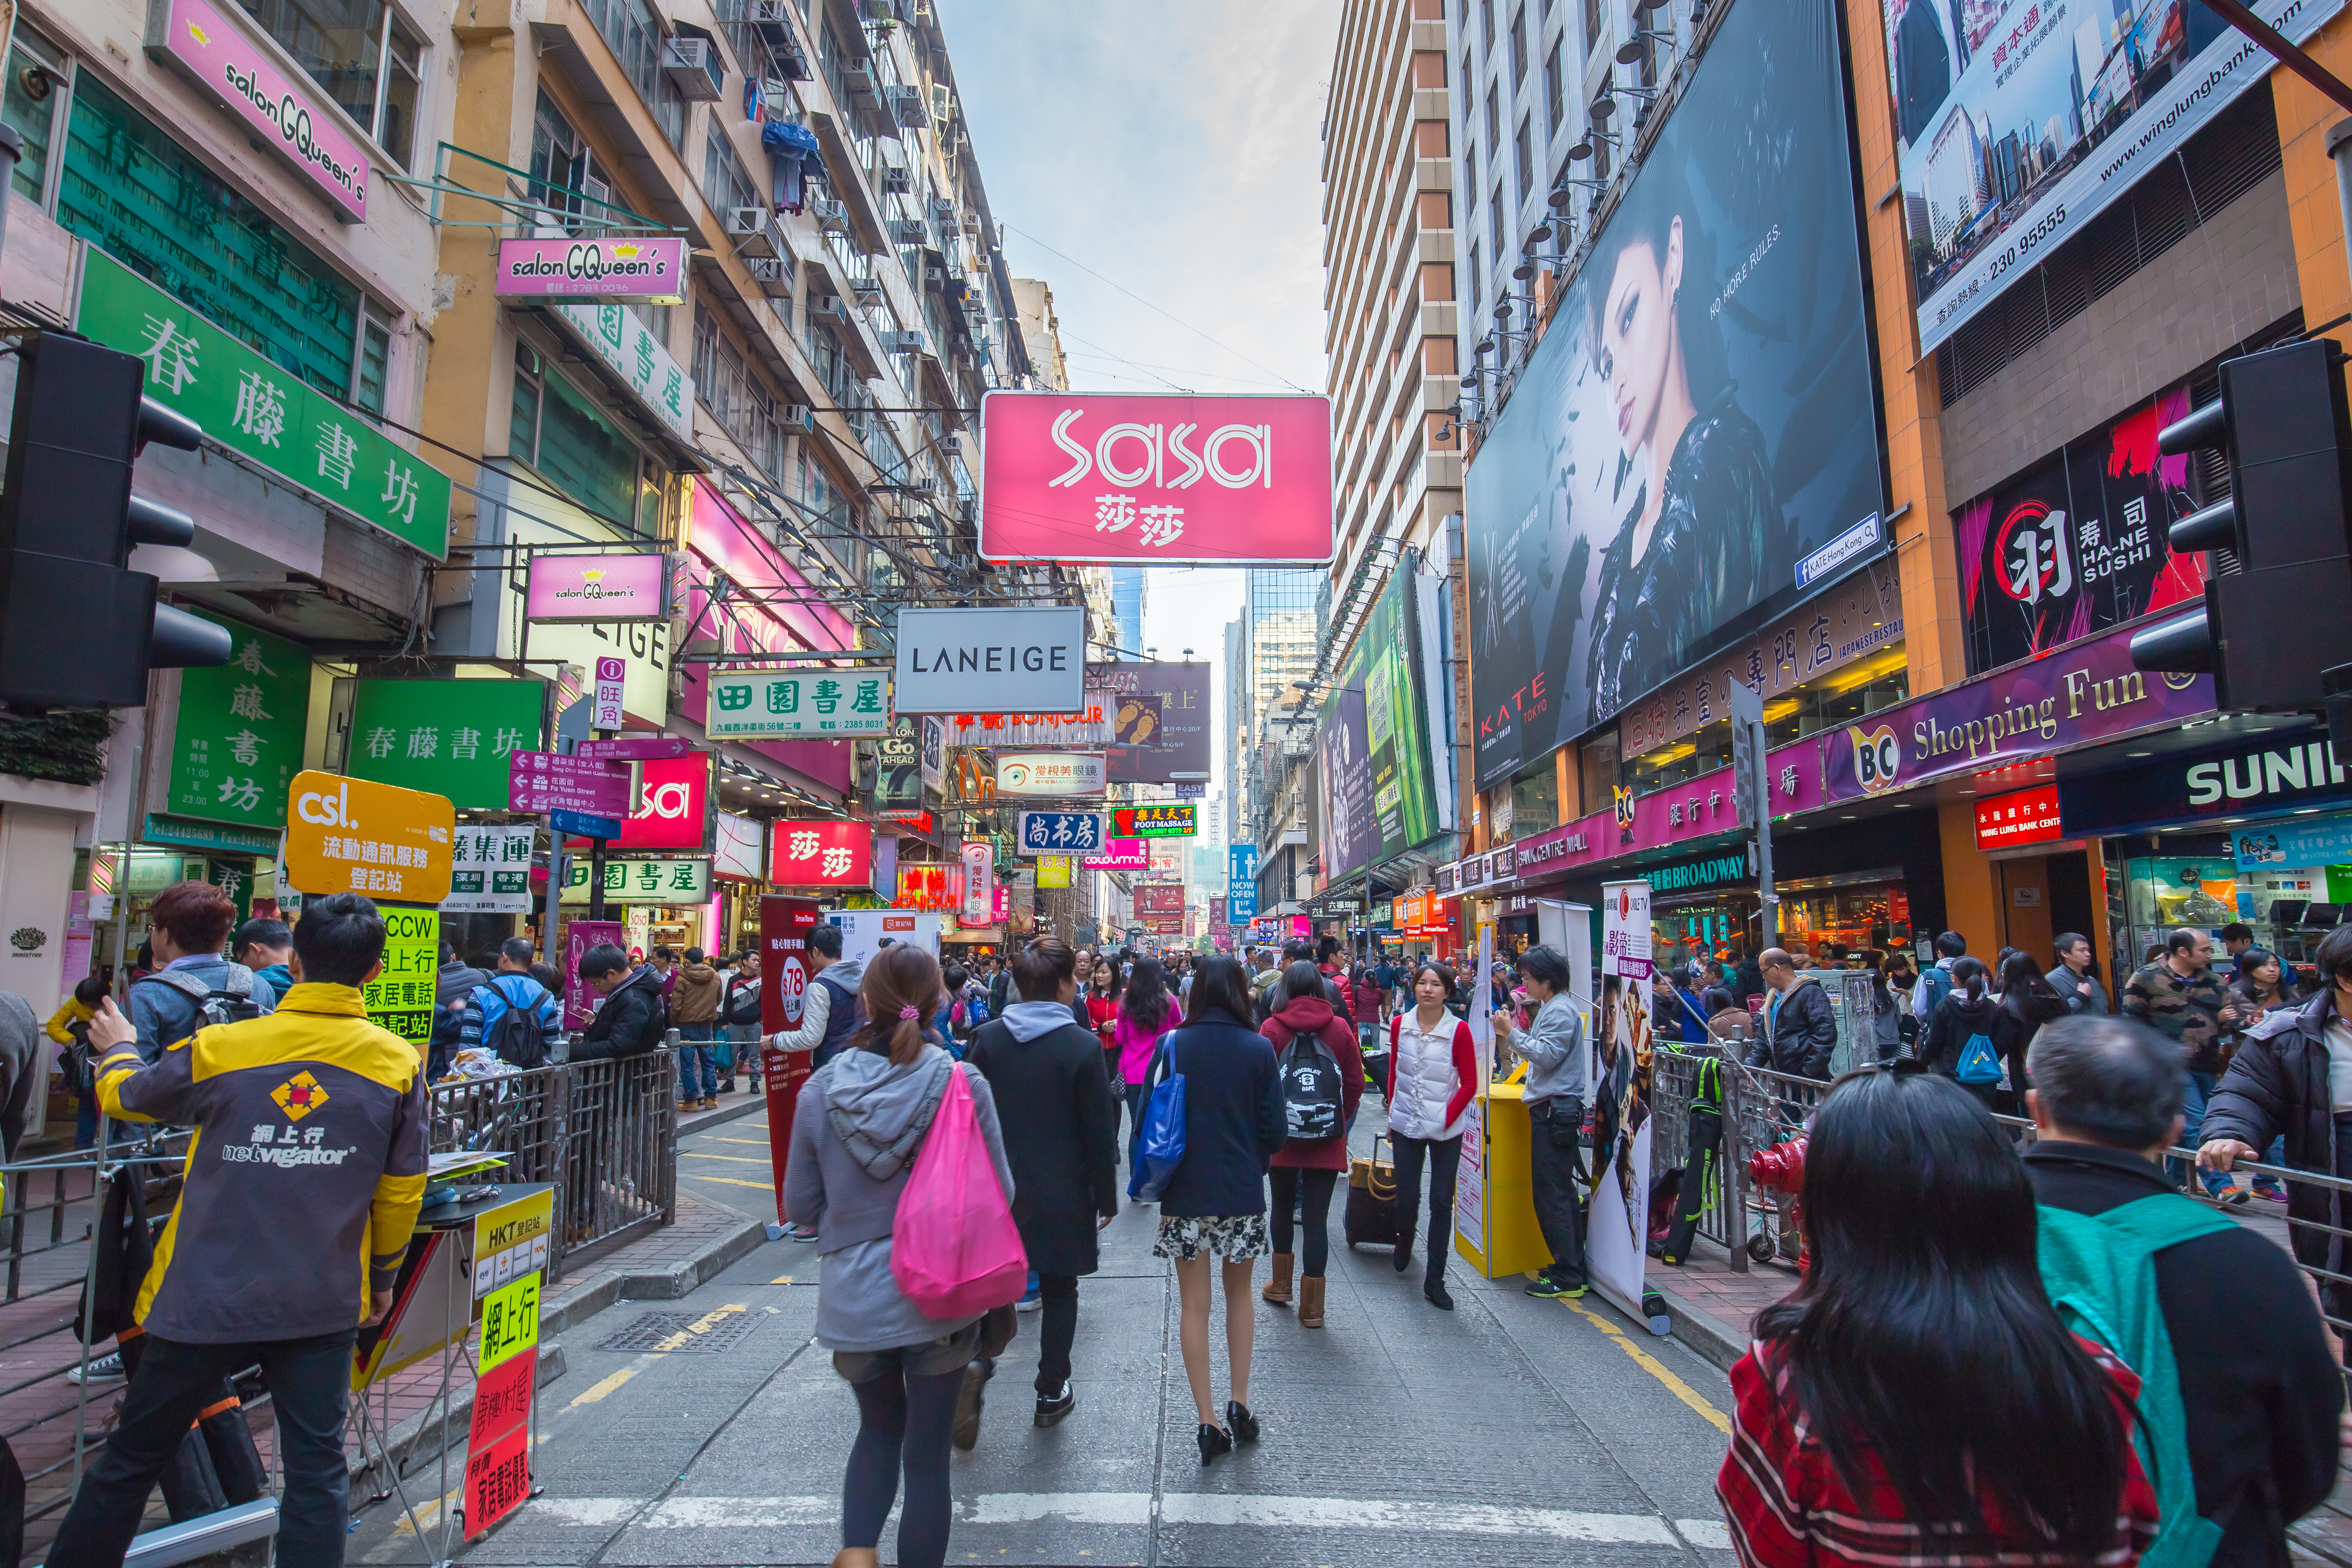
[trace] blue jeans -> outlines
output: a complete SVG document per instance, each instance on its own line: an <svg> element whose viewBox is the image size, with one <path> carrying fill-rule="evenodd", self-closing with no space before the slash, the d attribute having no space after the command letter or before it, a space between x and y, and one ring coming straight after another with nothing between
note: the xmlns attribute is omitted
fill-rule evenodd
<svg viewBox="0 0 2352 1568"><path fill-rule="evenodd" d="M2180 1142L2183 1147L2197 1149L2206 1108L2218 1081L2218 1073L2191 1070L2187 1071L2182 1109L2183 1127ZM2226 1173L2200 1170L2196 1172L2208 1195L2217 1195L2235 1184ZM2167 1161L2168 1175L2177 1184L2186 1183L2189 1168L2186 1162L2176 1159Z"/></svg>
<svg viewBox="0 0 2352 1568"><path fill-rule="evenodd" d="M680 1039L677 1054L680 1080L679 1099L691 1100L715 1096L717 1078L713 1049L710 1043L715 1027L708 1024L678 1025Z"/></svg>

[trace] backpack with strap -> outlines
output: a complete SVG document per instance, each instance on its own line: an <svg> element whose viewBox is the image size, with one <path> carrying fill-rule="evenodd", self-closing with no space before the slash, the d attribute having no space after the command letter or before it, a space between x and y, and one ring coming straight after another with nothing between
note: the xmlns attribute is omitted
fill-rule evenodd
<svg viewBox="0 0 2352 1568"><path fill-rule="evenodd" d="M543 1026L538 1009L550 998L542 986L527 976L512 975L499 977L485 987L504 1008L480 1030L480 1047L516 1068L533 1068L545 1065L548 1055ZM530 987L532 994L528 1002L521 1001L500 982L519 978Z"/></svg>
<svg viewBox="0 0 2352 1568"><path fill-rule="evenodd" d="M197 1017L191 1029L253 1019L261 1016L261 1009L253 999L254 977L248 969L232 963L223 978L223 986L215 989L184 971L163 970L139 977L139 983L161 983L189 996L197 1003ZM178 1043L166 1040L165 1046Z"/></svg>
<svg viewBox="0 0 2352 1568"><path fill-rule="evenodd" d="M1284 1098L1286 1134L1293 1140L1322 1140L1340 1133L1343 1100L1338 1064L1328 1047L1313 1034L1293 1030L1278 1058L1278 1071Z"/></svg>
<svg viewBox="0 0 2352 1568"><path fill-rule="evenodd" d="M2140 1560L2145 1568L2205 1568L2222 1537L2221 1528L2199 1515L2173 1343L2158 1293L2154 1255L2177 1244L2235 1227L2234 1220L2177 1194L2156 1194L2092 1216L2043 1205L2038 1207L2038 1261L2046 1290L2069 1329L2109 1350L2140 1376L2134 1442L2159 1503L2158 1536Z"/></svg>
<svg viewBox="0 0 2352 1568"><path fill-rule="evenodd" d="M1961 1084L1988 1085L1999 1083L2002 1076L2001 1065L1988 1034L1972 1033L1962 1047L1955 1067L1955 1077Z"/></svg>
<svg viewBox="0 0 2352 1568"><path fill-rule="evenodd" d="M722 1021L735 1026L753 1025L760 1023L761 983L757 978L739 975L730 979Z"/></svg>
<svg viewBox="0 0 2352 1568"><path fill-rule="evenodd" d="M1931 966L1922 974L1919 984L1927 987L1927 1003L1925 1011L1927 1016L1932 1017L1935 1009L1955 988L1948 971L1939 966Z"/></svg>

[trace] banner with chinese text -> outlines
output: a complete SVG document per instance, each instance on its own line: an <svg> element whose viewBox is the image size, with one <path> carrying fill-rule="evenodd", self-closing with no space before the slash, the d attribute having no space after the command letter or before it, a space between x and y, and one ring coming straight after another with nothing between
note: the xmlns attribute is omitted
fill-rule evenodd
<svg viewBox="0 0 2352 1568"><path fill-rule="evenodd" d="M446 796L458 808L509 810L512 755L540 749L545 686L538 679L362 680L357 681L346 770L351 775Z"/></svg>
<svg viewBox="0 0 2352 1568"><path fill-rule="evenodd" d="M191 612L231 633L233 655L227 666L183 669L173 731L170 794L164 810L171 815L274 829L284 825L289 786L301 766L311 674L309 651L291 642L202 611Z"/></svg>
<svg viewBox="0 0 2352 1568"><path fill-rule="evenodd" d="M709 677L709 707L704 728L709 738L751 740L812 734L844 736L886 735L890 729L887 679L883 675L816 669L797 671L713 672Z"/></svg>

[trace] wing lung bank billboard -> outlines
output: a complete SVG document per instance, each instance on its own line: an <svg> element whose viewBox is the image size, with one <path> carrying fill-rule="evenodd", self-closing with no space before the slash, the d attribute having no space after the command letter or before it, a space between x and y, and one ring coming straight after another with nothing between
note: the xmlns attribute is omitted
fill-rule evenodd
<svg viewBox="0 0 2352 1568"><path fill-rule="evenodd" d="M1467 473L1478 780L1483 784L1608 719L1659 684L1884 551L1881 479L1838 46L1830 0L1734 5L1698 68L1696 79L1593 247Z"/></svg>
<svg viewBox="0 0 2352 1568"><path fill-rule="evenodd" d="M2150 0L2138 6L2097 0L1888 0L1884 4L1906 216L1923 348L1932 350L2184 142L2272 68L2271 57L2195 0ZM2255 15L2300 43L2339 9L2342 0L2252 0Z"/></svg>
<svg viewBox="0 0 2352 1568"><path fill-rule="evenodd" d="M2157 435L2190 410L2186 384L2158 395L1963 507L1954 515L1970 672L1977 673L2026 659L2155 610L2200 598L2206 574L2202 554L2173 554L2167 537L2170 524L2197 508L2189 489L2189 458L2158 455Z"/></svg>

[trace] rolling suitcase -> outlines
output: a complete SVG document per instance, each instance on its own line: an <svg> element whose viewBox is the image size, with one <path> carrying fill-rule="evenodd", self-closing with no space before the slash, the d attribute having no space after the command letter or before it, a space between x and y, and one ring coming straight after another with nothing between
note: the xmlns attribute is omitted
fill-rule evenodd
<svg viewBox="0 0 2352 1568"><path fill-rule="evenodd" d="M1343 1215L1343 1231L1347 1246L1372 1245L1394 1247L1398 1235L1394 1161L1381 1161L1378 1156L1379 1147L1387 1138L1375 1135L1370 1158L1350 1156L1348 1191Z"/></svg>

